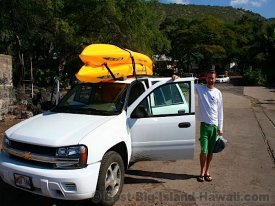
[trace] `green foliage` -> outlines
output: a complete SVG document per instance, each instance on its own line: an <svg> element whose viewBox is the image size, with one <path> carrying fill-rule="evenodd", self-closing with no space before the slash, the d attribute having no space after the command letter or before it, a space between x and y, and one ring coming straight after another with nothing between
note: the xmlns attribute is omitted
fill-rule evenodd
<svg viewBox="0 0 275 206"><path fill-rule="evenodd" d="M257 69L256 70L246 71L243 76L244 82L246 85L253 86L258 85L262 85L266 84L266 77L262 74L261 70Z"/></svg>
<svg viewBox="0 0 275 206"><path fill-rule="evenodd" d="M164 32L171 41L171 49L169 55L174 59L179 60L181 68L186 72L190 72L190 68L193 63L198 63L201 72L210 68L214 64L223 71L228 66L230 62L236 62L239 69L242 71L246 70L250 66L259 68L269 77L271 75L275 76L273 67L275 59L274 53L275 45L275 25L269 22L267 25L263 19L256 15L252 15L248 13L244 15L234 22L225 22L220 18L212 16L203 16L205 17L190 20L184 19L178 19L174 20L170 17L165 20L161 26L162 31Z"/></svg>
<svg viewBox="0 0 275 206"><path fill-rule="evenodd" d="M188 21L182 19L178 19L175 23L173 28L170 27L168 32L171 39L171 43L172 49L170 55L175 59L179 60L181 65L183 66L183 70L189 70L192 63L196 62L198 64L203 68L208 69L211 65L216 63L218 59L223 58L226 52L226 45L223 43L224 39L224 35L225 25L223 21L219 19L212 16L208 16L201 19L196 20Z"/></svg>
<svg viewBox="0 0 275 206"><path fill-rule="evenodd" d="M53 79L51 78L55 75L51 73L53 72L53 71L49 69L43 69L43 70L38 68L36 69L34 69L34 76L35 76L34 80L34 84L39 85L37 86L42 86L49 85L53 83Z"/></svg>
<svg viewBox="0 0 275 206"><path fill-rule="evenodd" d="M179 68L188 71L193 63L197 63L202 70L206 70L214 64L221 68L225 68L232 61L237 62L239 68L243 71L249 67L260 68L263 73L269 77L275 74L274 68L275 62L275 25L272 19L267 21L261 16L242 10L237 10L230 7L219 7L169 4L161 4L156 0L111 0L105 1L89 0L0 0L0 23L0 53L13 55L14 77L14 84L21 83L24 77L29 76L30 65L33 65L35 84L44 85L50 84L52 79L57 78L63 81L67 77L72 78L82 64L78 56L84 47L93 43L108 43L144 53L150 56L154 54L166 54L179 61Z"/></svg>
<svg viewBox="0 0 275 206"><path fill-rule="evenodd" d="M240 9L236 9L232 7L228 6L229 7L213 6L191 5L169 4L159 4L159 8L160 12L164 12L168 18L175 19L181 18L190 21L196 19L201 19L206 17L207 16L212 16L222 20L229 23L232 23L240 19L244 14L253 17L261 19L265 19L259 15L246 10Z"/></svg>
<svg viewBox="0 0 275 206"><path fill-rule="evenodd" d="M47 77L54 78L67 74L72 77L80 67L81 63L78 56L84 47L93 43L109 43L150 55L156 52L161 52L169 47L169 42L166 37L159 29L159 25L163 19L162 15L155 9L151 11L148 7L153 8L157 5L157 1L132 0L128 1L124 0L110 0L106 1L88 0L81 0L77 1L69 0L2 0L0 2L1 12L0 26L1 24L0 39L0 53L11 54L14 59L14 71L18 77L18 83L22 82L32 61L34 70L34 78L41 83L48 83Z"/></svg>

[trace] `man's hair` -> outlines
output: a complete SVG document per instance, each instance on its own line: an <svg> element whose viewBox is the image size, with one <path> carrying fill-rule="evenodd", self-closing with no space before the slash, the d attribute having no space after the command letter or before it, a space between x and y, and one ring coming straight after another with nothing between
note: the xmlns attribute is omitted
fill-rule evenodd
<svg viewBox="0 0 275 206"><path fill-rule="evenodd" d="M215 69L209 69L207 72L207 74L216 74L216 73Z"/></svg>

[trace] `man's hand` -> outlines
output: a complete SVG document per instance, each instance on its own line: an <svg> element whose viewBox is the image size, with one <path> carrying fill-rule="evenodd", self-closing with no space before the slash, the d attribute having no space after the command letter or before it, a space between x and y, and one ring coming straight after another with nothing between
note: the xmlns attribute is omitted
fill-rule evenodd
<svg viewBox="0 0 275 206"><path fill-rule="evenodd" d="M172 79L173 81L179 78L180 77L174 74L173 76L172 74Z"/></svg>
<svg viewBox="0 0 275 206"><path fill-rule="evenodd" d="M222 130L218 130L218 134L219 136L223 136L223 131Z"/></svg>

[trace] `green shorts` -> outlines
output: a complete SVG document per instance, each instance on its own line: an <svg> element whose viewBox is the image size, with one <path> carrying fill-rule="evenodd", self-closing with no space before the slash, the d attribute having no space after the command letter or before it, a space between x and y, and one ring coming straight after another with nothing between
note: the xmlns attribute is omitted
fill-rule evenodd
<svg viewBox="0 0 275 206"><path fill-rule="evenodd" d="M205 122L201 122L200 129L200 139L201 149L201 153L212 153L213 150L215 145L216 139L218 133L217 129L218 130L216 125L204 123Z"/></svg>

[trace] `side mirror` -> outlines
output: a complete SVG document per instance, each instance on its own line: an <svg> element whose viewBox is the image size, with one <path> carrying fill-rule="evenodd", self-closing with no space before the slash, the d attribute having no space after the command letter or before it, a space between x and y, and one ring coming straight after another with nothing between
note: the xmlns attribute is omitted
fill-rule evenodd
<svg viewBox="0 0 275 206"><path fill-rule="evenodd" d="M131 118L143 118L148 117L148 114L144 105L138 105L132 113L131 116Z"/></svg>

